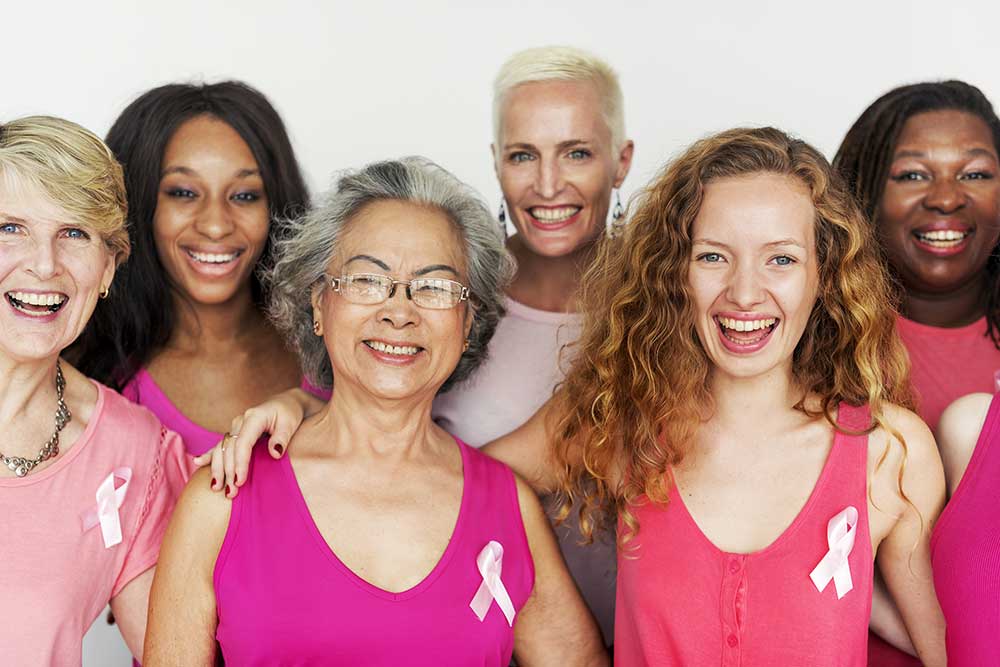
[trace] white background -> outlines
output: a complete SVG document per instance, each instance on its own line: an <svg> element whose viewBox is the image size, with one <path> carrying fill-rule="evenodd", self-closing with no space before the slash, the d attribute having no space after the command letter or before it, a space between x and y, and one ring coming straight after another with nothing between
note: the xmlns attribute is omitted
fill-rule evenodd
<svg viewBox="0 0 1000 667"><path fill-rule="evenodd" d="M993 0L885 2L879 0L773 1L618 1L571 0L486 2L403 1L327 2L245 0L225 4L202 0L47 2L35 0L1 0L0 11L0 121L35 112L65 116L103 135L122 108L142 91L165 82L241 78L262 90L282 113L313 191L325 188L335 170L407 154L425 154L477 187L495 208L500 200L487 147L491 140L491 82L498 67L512 52L529 46L568 44L586 48L605 58L619 71L625 95L627 134L636 141L636 158L622 194L632 195L669 157L700 136L735 125L776 125L813 143L831 158L848 127L871 101L893 86L914 81L958 77L977 85L1000 104L1000 2ZM91 634L84 665L126 665L123 650L99 619L100 637Z"/></svg>

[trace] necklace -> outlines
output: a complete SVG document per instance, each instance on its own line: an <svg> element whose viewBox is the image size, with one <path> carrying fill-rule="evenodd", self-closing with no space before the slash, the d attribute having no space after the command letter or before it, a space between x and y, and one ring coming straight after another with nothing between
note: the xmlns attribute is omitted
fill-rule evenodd
<svg viewBox="0 0 1000 667"><path fill-rule="evenodd" d="M55 428L53 434L41 449L38 455L33 459L28 459L21 457L8 457L0 452L0 460L19 477L24 477L41 463L59 454L59 434L72 419L72 415L64 400L65 382L58 359L56 369L56 380L57 408L55 416Z"/></svg>

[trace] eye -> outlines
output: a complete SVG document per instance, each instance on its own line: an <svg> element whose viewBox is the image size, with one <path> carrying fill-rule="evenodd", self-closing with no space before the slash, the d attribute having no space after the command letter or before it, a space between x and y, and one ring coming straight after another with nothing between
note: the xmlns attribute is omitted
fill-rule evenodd
<svg viewBox="0 0 1000 667"><path fill-rule="evenodd" d="M927 180L929 178L927 174L919 171L908 170L892 176L891 179L896 182L917 181Z"/></svg>
<svg viewBox="0 0 1000 667"><path fill-rule="evenodd" d="M534 156L529 153L525 151L516 151L508 154L508 161L514 164L517 164L531 160L534 160Z"/></svg>
<svg viewBox="0 0 1000 667"><path fill-rule="evenodd" d="M176 187L178 188L168 188L165 193L170 197L184 199L192 199L197 196L194 192L188 189Z"/></svg>
<svg viewBox="0 0 1000 667"><path fill-rule="evenodd" d="M720 263L724 261L724 259L721 254L713 252L705 253L697 256L696 260L708 263Z"/></svg>
<svg viewBox="0 0 1000 667"><path fill-rule="evenodd" d="M777 265L782 266L788 266L798 262L797 260L789 256L785 255L780 255L772 258L771 262Z"/></svg>
<svg viewBox="0 0 1000 667"><path fill-rule="evenodd" d="M252 203L258 201L262 198L260 192L251 191L247 192L239 192L231 197L235 201L246 203Z"/></svg>
<svg viewBox="0 0 1000 667"><path fill-rule="evenodd" d="M963 174L959 177L963 180L988 180L993 178L993 174L987 171L978 170L980 171L976 171Z"/></svg>
<svg viewBox="0 0 1000 667"><path fill-rule="evenodd" d="M5 234L14 234L20 231L20 225L11 222L7 222L0 225L0 233Z"/></svg>
<svg viewBox="0 0 1000 667"><path fill-rule="evenodd" d="M82 229L78 228L66 228L63 232L67 238L83 240L89 240L91 237L87 232Z"/></svg>
<svg viewBox="0 0 1000 667"><path fill-rule="evenodd" d="M569 152L568 157L574 160L583 160L588 158L592 156L592 152L590 150L579 148L581 149L575 149Z"/></svg>

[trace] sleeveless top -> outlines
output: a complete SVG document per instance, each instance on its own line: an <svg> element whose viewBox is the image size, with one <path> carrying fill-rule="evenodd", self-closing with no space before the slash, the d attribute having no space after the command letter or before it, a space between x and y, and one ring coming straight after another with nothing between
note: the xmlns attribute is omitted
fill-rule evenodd
<svg viewBox="0 0 1000 667"><path fill-rule="evenodd" d="M996 646L1000 633L1000 392L994 396L972 456L955 492L936 525L931 542L933 568L936 591L947 622L946 640L949 665L960 667L987 664L991 659L1000 663L1000 649Z"/></svg>
<svg viewBox="0 0 1000 667"><path fill-rule="evenodd" d="M770 546L753 553L728 553L720 550L703 534L687 510L676 486L672 485L667 506L639 503L632 509L641 524L637 535L619 556L615 654L615 665L720 665L724 667L771 667L779 665L840 666L864 667L872 596L873 560L867 509L867 435L853 436L836 431L830 453L810 497L790 525ZM849 507L857 509L856 539L847 559L853 588L840 599L833 580L820 592L809 576L828 552L828 522ZM855 432L868 426L869 410L840 404L838 424Z"/></svg>
<svg viewBox="0 0 1000 667"><path fill-rule="evenodd" d="M339 560L327 544L313 520L287 456L275 462L263 447L254 447L251 475L233 502L229 526L213 572L218 616L217 636L226 663L243 666L286 665L365 665L369 667L406 665L507 666L512 655L513 631L496 601L491 601L482 622L469 606L483 582L476 559L491 540L502 545L501 580L517 611L526 603L534 584L534 568L521 516L514 476L507 467L457 440L463 463L463 492L457 521L447 546L438 563L422 581L407 591L391 593L364 581Z"/></svg>

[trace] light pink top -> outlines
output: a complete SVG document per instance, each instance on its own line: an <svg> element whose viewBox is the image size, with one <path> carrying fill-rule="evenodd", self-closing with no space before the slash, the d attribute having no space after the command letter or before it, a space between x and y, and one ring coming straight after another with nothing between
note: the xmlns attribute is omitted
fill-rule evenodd
<svg viewBox="0 0 1000 667"><path fill-rule="evenodd" d="M253 450L251 475L233 503L229 526L213 572L218 618L217 636L226 664L245 666L363 665L369 667L412 665L506 667L512 655L513 631L496 602L492 602L481 621L469 606L483 582L476 559L491 540L502 545L501 580L516 610L522 609L534 584L534 568L522 520L514 477L506 466L457 441L462 457L464 483L459 513L452 535L438 563L420 583L405 591L394 594L367 582L346 566L330 548L315 523L287 456L275 462L260 445Z"/></svg>
<svg viewBox="0 0 1000 667"><path fill-rule="evenodd" d="M211 431L193 422L172 403L145 368L141 368L122 390L122 395L132 401L149 409L170 429L180 434L188 453L192 456L199 456L214 447L225 434ZM330 394L329 390L318 389L303 378L301 388L325 400L329 400Z"/></svg>
<svg viewBox="0 0 1000 667"><path fill-rule="evenodd" d="M645 503L632 508L640 523L634 551L623 552L619 559L618 597L614 659L616 665L758 667L793 666L865 667L868 627L872 598L873 559L867 510L867 436L851 437L838 432L823 470L807 502L787 529L768 548L748 554L722 552L701 532L673 484L666 507ZM820 593L809 575L829 550L827 535L828 521L851 505L858 510L857 537L848 559L854 588L839 599L832 580ZM840 405L839 423L856 430L868 423L868 409Z"/></svg>
<svg viewBox="0 0 1000 667"><path fill-rule="evenodd" d="M2 665L80 665L82 637L106 605L133 579L154 565L170 514L187 480L188 466L179 436L163 428L154 415L96 382L99 397L86 429L78 441L49 467L21 478L0 478L0 525L4 531L0 544L0 659ZM132 475L119 513L123 542L106 549L100 526L84 531L82 516L96 508L96 491L113 470L127 466Z"/></svg>
<svg viewBox="0 0 1000 667"><path fill-rule="evenodd" d="M931 543L936 592L947 622L946 640L949 665L953 667L969 667L987 664L987 656L992 656L993 664L1000 663L1000 650L997 643L1000 638L1000 393L996 393L992 402L972 456L957 489L936 524Z"/></svg>
<svg viewBox="0 0 1000 667"><path fill-rule="evenodd" d="M988 336L985 317L966 327L952 328L931 327L899 316L897 320L898 330L909 354L912 366L911 381L918 394L920 416L935 431L941 414L949 404L961 396L978 392L994 393L1000 389L995 378L1000 369L1000 351Z"/></svg>

